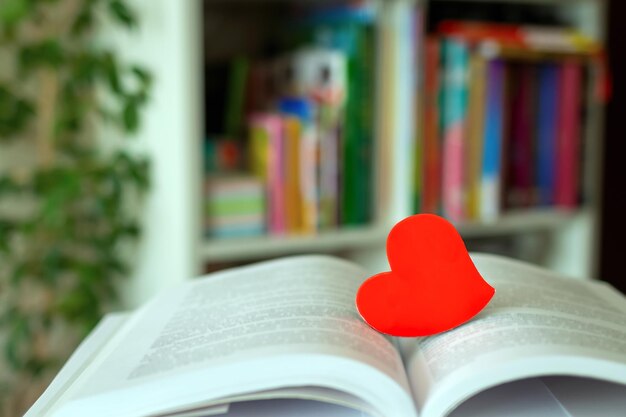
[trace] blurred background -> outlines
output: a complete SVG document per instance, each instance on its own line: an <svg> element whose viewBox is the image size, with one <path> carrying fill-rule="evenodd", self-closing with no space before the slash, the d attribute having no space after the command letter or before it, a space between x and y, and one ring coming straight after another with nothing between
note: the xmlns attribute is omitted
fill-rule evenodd
<svg viewBox="0 0 626 417"><path fill-rule="evenodd" d="M0 7L0 311L0 408L6 416L19 415L38 395L81 339L108 310L135 308L160 291L204 273L251 262L296 254L329 253L355 260L374 273L388 268L384 249L386 234L395 222L414 213L437 213L454 222L470 250L496 253L536 263L577 279L604 279L625 292L620 239L626 231L623 171L624 59L618 45L624 5L617 1L593 0L291 0L55 0L2 0Z"/></svg>

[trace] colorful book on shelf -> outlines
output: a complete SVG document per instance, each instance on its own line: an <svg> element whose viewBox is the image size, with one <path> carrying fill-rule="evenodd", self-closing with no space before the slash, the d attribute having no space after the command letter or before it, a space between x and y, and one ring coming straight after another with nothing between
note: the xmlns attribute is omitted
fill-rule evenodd
<svg viewBox="0 0 626 417"><path fill-rule="evenodd" d="M581 125L582 75L582 68L580 62L573 60L567 60L562 64L561 75L559 82L559 98L558 131L556 149L557 158L556 164L555 205L570 208L577 206L579 194L579 179L581 135Z"/></svg>
<svg viewBox="0 0 626 417"><path fill-rule="evenodd" d="M500 46L507 48L570 53L598 54L601 50L599 43L578 31L570 28L543 26L522 25L453 20L440 22L437 28L437 32L444 36L460 37L473 44L489 41L494 46Z"/></svg>
<svg viewBox="0 0 626 417"><path fill-rule="evenodd" d="M509 107L510 115L509 146L507 155L508 163L508 179L505 189L504 203L507 208L523 208L530 207L534 201L533 166L535 161L534 154L535 119L534 114L535 99L534 95L536 90L535 81L535 66L527 63L509 63L510 73L510 96Z"/></svg>
<svg viewBox="0 0 626 417"><path fill-rule="evenodd" d="M444 38L442 42L443 69L442 76L442 135L443 139L442 150L442 207L444 216L454 221L459 221L465 219L464 176L465 166L466 128L468 105L469 45L460 39Z"/></svg>
<svg viewBox="0 0 626 417"><path fill-rule="evenodd" d="M267 189L268 227L269 232L273 234L281 234L285 232L285 214L284 175L283 134L282 119L278 114L268 113L259 113L252 116L249 123L250 137L250 160L252 172L265 181Z"/></svg>
<svg viewBox="0 0 626 417"><path fill-rule="evenodd" d="M346 111L346 121L344 128L343 165L345 169L342 183L343 199L343 223L347 225L358 225L368 223L371 219L372 213L374 178L372 167L374 156L374 127L373 123L374 117L374 57L375 43L373 29L369 26L364 25L357 27L346 27L343 32L351 34L354 42L348 64L348 99Z"/></svg>
<svg viewBox="0 0 626 417"><path fill-rule="evenodd" d="M470 58L470 72L469 105L467 120L467 141L465 182L467 189L467 219L474 220L480 218L481 188L481 181L483 166L483 146L485 130L486 85L487 83L487 61L481 54L473 53Z"/></svg>
<svg viewBox="0 0 626 417"><path fill-rule="evenodd" d="M396 122L395 148L393 152L393 162L391 174L396 188L400 190L408 190L408 192L396 193L391 207L404 208L401 213L414 208L421 198L421 176L422 170L420 166L422 149L421 141L418 137L415 123L410 123L417 119L418 100L415 95L421 75L421 70L417 65L418 57L422 43L421 18L421 8L409 2L398 2L391 12L390 24L394 27L396 42L394 53L396 57L397 72L393 76L396 86L396 106L394 110ZM397 212L396 217L402 215Z"/></svg>
<svg viewBox="0 0 626 417"><path fill-rule="evenodd" d="M225 238L263 235L266 229L265 214L265 191L263 181L251 175L233 174L225 175L214 174L207 176L205 182L205 191L206 197L204 217L205 221L204 227L206 235L215 238Z"/></svg>
<svg viewBox="0 0 626 417"><path fill-rule="evenodd" d="M291 145L288 149L290 161L288 166L298 165L299 171L297 175L299 179L299 185L301 214L300 231L307 234L317 233L319 220L319 178L318 174L319 164L319 136L317 126L315 122L317 110L314 102L305 98L285 98L280 101L279 108L283 115L290 115L297 118L299 123L299 135L298 163L293 162L296 151ZM288 183L295 187L294 179L290 178ZM291 137L289 145L295 142ZM288 170L285 175L290 176Z"/></svg>
<svg viewBox="0 0 626 417"><path fill-rule="evenodd" d="M248 75L244 109L247 118L256 112L264 111L268 111L272 108L274 99L276 94L275 87L276 89L275 75L272 61L262 60L251 63Z"/></svg>
<svg viewBox="0 0 626 417"><path fill-rule="evenodd" d="M506 71L506 64L501 59L487 61L486 102L484 116L484 133L481 182L480 190L481 194L480 203L480 219L487 221L493 220L499 216L501 208L502 180L502 160L505 123Z"/></svg>
<svg viewBox="0 0 626 417"><path fill-rule="evenodd" d="M302 233L304 228L303 214L303 195L301 189L301 164L300 160L301 146L302 123L299 117L291 115L283 116L285 159L285 202L286 228L289 233Z"/></svg>
<svg viewBox="0 0 626 417"><path fill-rule="evenodd" d="M243 160L243 145L239 141L218 137L208 137L204 143L204 172L217 172L232 171L240 168Z"/></svg>
<svg viewBox="0 0 626 417"><path fill-rule="evenodd" d="M347 88L345 110L345 121L342 125L341 172L340 197L340 222L344 225L354 225L365 224L371 219L372 213L374 179L372 170L374 138L374 116L375 38L374 25L375 17L369 4L364 3L355 3L348 7L334 5L321 7L305 21L304 28L310 41L315 45L340 51L345 55L347 70Z"/></svg>
<svg viewBox="0 0 626 417"><path fill-rule="evenodd" d="M423 191L421 211L428 213L439 213L440 207L441 183L441 147L439 129L440 67L440 40L435 37L429 37L425 41L424 57L425 61L423 89L424 93L423 106L423 139L424 143L423 150Z"/></svg>
<svg viewBox="0 0 626 417"><path fill-rule="evenodd" d="M548 206L553 204L555 198L556 160L556 140L558 132L558 120L560 76L561 72L559 66L555 63L546 63L539 66L538 71L537 138L537 148L536 181L538 192L538 202L540 206Z"/></svg>
<svg viewBox="0 0 626 417"><path fill-rule="evenodd" d="M319 229L323 230L339 226L339 211L340 197L339 193L340 171L340 161L341 139L343 120L343 107L327 103L320 103L319 108L319 115L320 155L319 159L320 163L319 171L320 175L319 206Z"/></svg>
<svg viewBox="0 0 626 417"><path fill-rule="evenodd" d="M315 116L319 144L318 189L319 206L318 229L323 230L337 227L339 210L339 182L340 154L342 127L344 123L344 111L347 93L347 69L345 53L327 48L310 48L300 51L294 56L294 90L314 103L317 110Z"/></svg>
<svg viewBox="0 0 626 417"><path fill-rule="evenodd" d="M279 110L282 114L284 126L285 154L285 195L287 223L288 232L301 233L311 229L311 225L305 227L305 220L306 216L305 209L305 185L303 179L308 178L313 174L302 171L311 165L303 160L303 131L306 122L311 116L311 105L306 99L284 98L279 103Z"/></svg>

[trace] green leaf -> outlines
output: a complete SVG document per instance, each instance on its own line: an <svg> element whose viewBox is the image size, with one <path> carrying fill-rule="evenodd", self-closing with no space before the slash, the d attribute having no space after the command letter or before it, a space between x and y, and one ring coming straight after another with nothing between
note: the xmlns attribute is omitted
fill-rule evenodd
<svg viewBox="0 0 626 417"><path fill-rule="evenodd" d="M137 103L133 100L128 100L124 107L122 116L123 120L123 124L126 131L130 133L134 133L138 130L139 126L139 113Z"/></svg>
<svg viewBox="0 0 626 417"><path fill-rule="evenodd" d="M15 317L9 330L7 340L5 346L5 356L10 366L14 369L18 369L22 367L24 363L21 350L24 343L28 341L30 334L30 329L27 321L24 316L19 315Z"/></svg>
<svg viewBox="0 0 626 417"><path fill-rule="evenodd" d="M73 35L80 35L88 31L92 27L94 22L93 15L90 9L86 9L81 12L77 17L72 26L71 31Z"/></svg>
<svg viewBox="0 0 626 417"><path fill-rule="evenodd" d="M152 83L152 74L145 69L141 67L137 66L132 66L131 68L131 72L136 76L144 88L150 87Z"/></svg>
<svg viewBox="0 0 626 417"><path fill-rule="evenodd" d="M19 185L9 176L7 175L2 175L4 176L0 176L0 195L4 194L13 193L19 191L20 189Z"/></svg>
<svg viewBox="0 0 626 417"><path fill-rule="evenodd" d="M34 114L34 110L33 105L24 99L18 97L6 88L0 85L0 140L12 138L23 131Z"/></svg>
<svg viewBox="0 0 626 417"><path fill-rule="evenodd" d="M130 237L135 238L139 237L140 233L140 228L137 222L130 222L122 227L120 231L121 233L122 234Z"/></svg>
<svg viewBox="0 0 626 417"><path fill-rule="evenodd" d="M136 26L136 19L134 15L122 0L114 0L109 3L109 10L112 16L119 22L129 28L132 28Z"/></svg>
<svg viewBox="0 0 626 417"><path fill-rule="evenodd" d="M120 72L119 67L115 58L113 54L109 52L104 54L102 61L102 69L107 80L109 87L114 93L118 94L123 94L122 86L120 80Z"/></svg>
<svg viewBox="0 0 626 417"><path fill-rule="evenodd" d="M0 3L0 21L8 26L12 26L18 23L30 12L33 7L32 1L27 0L3 0Z"/></svg>
<svg viewBox="0 0 626 417"><path fill-rule="evenodd" d="M22 48L20 52L20 66L23 71L29 71L40 67L47 66L57 68L59 67L65 58L65 53L58 39L52 38L30 46Z"/></svg>
<svg viewBox="0 0 626 417"><path fill-rule="evenodd" d="M16 285L27 275L28 271L28 264L26 263L20 263L14 268L9 282L14 285Z"/></svg>

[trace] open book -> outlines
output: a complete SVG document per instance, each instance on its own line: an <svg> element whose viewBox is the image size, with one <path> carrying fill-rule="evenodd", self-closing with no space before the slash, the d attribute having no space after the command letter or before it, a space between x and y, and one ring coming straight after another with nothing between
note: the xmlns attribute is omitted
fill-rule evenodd
<svg viewBox="0 0 626 417"><path fill-rule="evenodd" d="M577 408L601 407L589 415L623 415L626 405L626 300L606 284L571 280L529 265L490 255L472 255L478 269L497 292L489 305L474 320L443 334L424 338L399 340L383 336L364 324L354 306L355 292L368 273L348 261L325 256L293 257L212 274L165 293L132 314L108 316L77 350L50 387L25 416L81 417L196 416L353 416L410 417L526 415L576 416Z"/></svg>

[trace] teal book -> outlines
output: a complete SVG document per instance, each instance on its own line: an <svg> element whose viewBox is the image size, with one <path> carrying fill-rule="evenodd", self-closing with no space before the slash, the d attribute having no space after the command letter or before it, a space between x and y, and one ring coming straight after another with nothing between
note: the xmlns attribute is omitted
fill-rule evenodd
<svg viewBox="0 0 626 417"><path fill-rule="evenodd" d="M465 157L467 150L466 126L467 122L469 90L469 45L464 41L452 38L445 38L442 44L443 67L442 80L443 84L441 113L442 121L442 204L444 216L454 221L464 220L466 216L465 191Z"/></svg>

